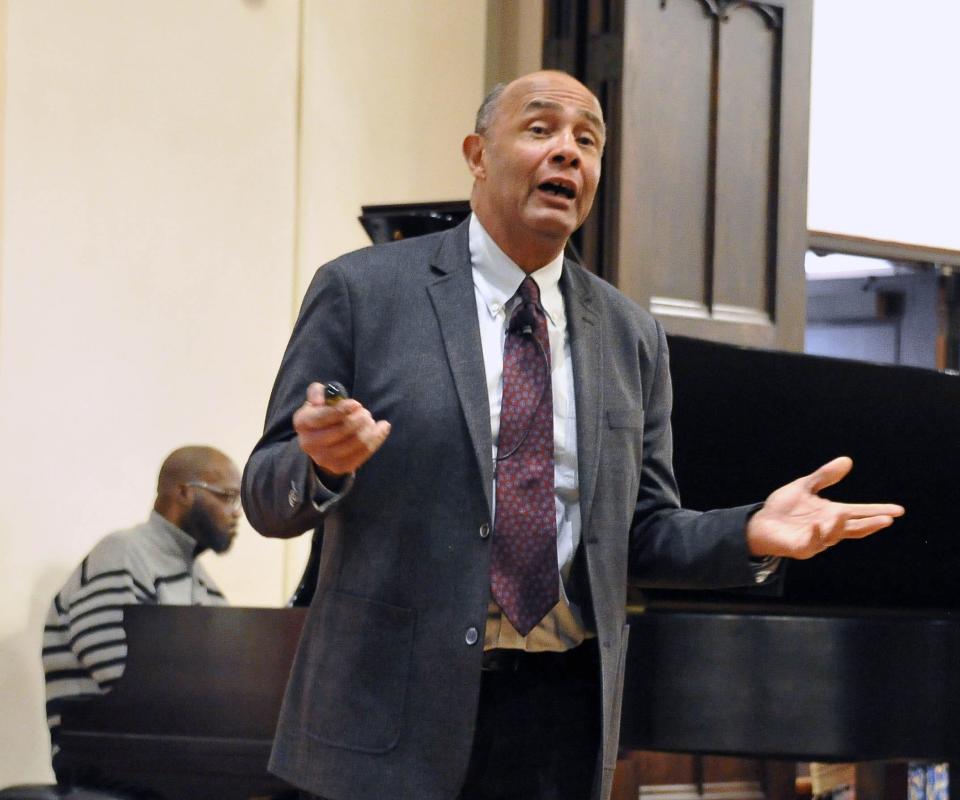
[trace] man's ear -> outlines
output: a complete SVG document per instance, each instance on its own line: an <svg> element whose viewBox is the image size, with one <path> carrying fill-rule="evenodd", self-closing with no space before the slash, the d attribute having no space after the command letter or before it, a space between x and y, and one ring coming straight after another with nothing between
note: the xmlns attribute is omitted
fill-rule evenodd
<svg viewBox="0 0 960 800"><path fill-rule="evenodd" d="M188 508L192 505L195 491L194 487L189 486L184 483L177 486L176 491L173 496L178 504L179 505L184 508Z"/></svg>
<svg viewBox="0 0 960 800"><path fill-rule="evenodd" d="M465 137L462 147L463 154L471 173L475 179L481 179L485 177L485 166L483 161L484 147L485 143L483 138L480 134L472 133Z"/></svg>

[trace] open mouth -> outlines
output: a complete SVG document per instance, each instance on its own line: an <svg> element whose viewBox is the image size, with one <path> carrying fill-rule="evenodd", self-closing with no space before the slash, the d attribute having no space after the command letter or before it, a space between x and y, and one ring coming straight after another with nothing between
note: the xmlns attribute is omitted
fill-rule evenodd
<svg viewBox="0 0 960 800"><path fill-rule="evenodd" d="M571 200L575 198L575 190L558 182L547 181L539 184L538 189L542 190L557 196L564 197Z"/></svg>

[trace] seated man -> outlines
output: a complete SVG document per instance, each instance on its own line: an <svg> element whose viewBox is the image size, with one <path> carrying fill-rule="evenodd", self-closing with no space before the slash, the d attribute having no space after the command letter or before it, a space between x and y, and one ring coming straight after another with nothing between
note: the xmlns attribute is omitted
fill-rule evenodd
<svg viewBox="0 0 960 800"><path fill-rule="evenodd" d="M59 783L65 780L58 763L58 731L63 703L107 692L122 675L127 652L121 607L128 604L225 605L226 599L196 557L203 551L226 552L232 544L240 514L239 496L240 474L233 462L219 450L204 446L188 446L177 449L165 459L159 474L156 502L147 521L127 530L111 533L100 541L74 571L52 601L44 628L42 659L45 673L48 723L50 728L54 767ZM83 782L92 783L83 776L72 776Z"/></svg>

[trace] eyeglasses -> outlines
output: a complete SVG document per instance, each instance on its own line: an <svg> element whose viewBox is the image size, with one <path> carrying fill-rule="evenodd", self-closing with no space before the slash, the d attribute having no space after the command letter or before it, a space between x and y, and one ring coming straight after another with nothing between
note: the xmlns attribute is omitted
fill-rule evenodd
<svg viewBox="0 0 960 800"><path fill-rule="evenodd" d="M209 484L203 481L189 481L184 485L204 489L222 498L227 505L233 510L239 509L241 504L240 492L238 490L226 489Z"/></svg>

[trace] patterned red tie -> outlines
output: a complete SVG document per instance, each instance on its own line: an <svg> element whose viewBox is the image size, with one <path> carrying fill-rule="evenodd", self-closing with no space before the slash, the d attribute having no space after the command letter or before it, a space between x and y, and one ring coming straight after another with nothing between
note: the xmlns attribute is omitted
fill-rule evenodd
<svg viewBox="0 0 960 800"><path fill-rule="evenodd" d="M545 315L539 304L539 288L532 278L526 277L518 290L521 301L512 314L505 343L503 362L503 385L496 474L496 503L491 572L492 595L515 629L525 637L559 601L559 578L557 557L554 470L553 411L550 372L550 349Z"/></svg>

